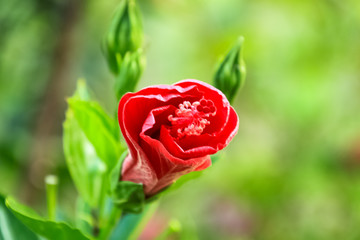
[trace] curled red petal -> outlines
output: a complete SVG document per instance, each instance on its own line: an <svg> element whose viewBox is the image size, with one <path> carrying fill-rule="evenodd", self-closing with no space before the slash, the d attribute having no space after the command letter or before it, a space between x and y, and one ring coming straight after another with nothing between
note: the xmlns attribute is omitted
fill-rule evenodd
<svg viewBox="0 0 360 240"><path fill-rule="evenodd" d="M185 159L189 159L203 156L213 154L217 152L217 149L204 143L201 143L203 144L199 146L193 145L192 147L185 150L176 142L170 134L170 131L164 127L162 127L160 133L160 141L171 154L180 158ZM199 137L194 135L193 139L197 139Z"/></svg>
<svg viewBox="0 0 360 240"><path fill-rule="evenodd" d="M141 176L142 172L140 171L135 175L139 176L139 180L144 184L144 189L146 194L151 196L163 188L171 184L181 176L190 172L197 170L202 170L206 166L211 166L211 160L209 155L201 156L203 157L194 158L186 160L172 156L169 152L160 141L152 138L142 133L141 136L142 140L142 146L146 152L152 156L152 163L156 168L157 180L149 182L144 182L144 180Z"/></svg>

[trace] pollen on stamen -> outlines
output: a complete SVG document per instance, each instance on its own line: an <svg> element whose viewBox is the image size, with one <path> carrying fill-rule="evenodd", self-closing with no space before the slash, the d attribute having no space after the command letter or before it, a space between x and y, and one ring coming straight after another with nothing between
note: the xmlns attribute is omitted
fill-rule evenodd
<svg viewBox="0 0 360 240"><path fill-rule="evenodd" d="M188 101L184 101L183 103L179 104L178 109L175 110L175 115L169 115L168 118L172 125L172 127L176 129L177 138L181 138L185 136L198 136L202 134L206 126L210 124L210 122L207 118L216 114L216 109L212 101L203 99L202 100L191 103Z"/></svg>

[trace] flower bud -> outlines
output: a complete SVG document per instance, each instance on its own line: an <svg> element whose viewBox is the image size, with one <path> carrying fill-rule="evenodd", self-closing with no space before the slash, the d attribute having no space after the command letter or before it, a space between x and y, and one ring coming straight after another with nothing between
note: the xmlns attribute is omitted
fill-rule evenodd
<svg viewBox="0 0 360 240"><path fill-rule="evenodd" d="M131 92L135 90L136 85L138 82L145 67L145 58L142 53L142 49L139 49L135 52L127 52L124 57L119 69L119 73L116 77L115 83L115 87L116 95L118 100L127 92Z"/></svg>
<svg viewBox="0 0 360 240"><path fill-rule="evenodd" d="M214 78L214 83L215 87L222 91L225 94L229 101L231 103L235 96L237 92L242 86L245 80L246 72L245 64L242 57L242 49L244 38L241 36L232 48L227 54L223 60L219 62Z"/></svg>
<svg viewBox="0 0 360 240"><path fill-rule="evenodd" d="M140 12L135 0L122 0L116 12L108 33L105 40L104 47L104 51L110 68L113 73L117 75L119 72L120 64L125 56L126 52L133 52L142 47L143 41L143 32Z"/></svg>

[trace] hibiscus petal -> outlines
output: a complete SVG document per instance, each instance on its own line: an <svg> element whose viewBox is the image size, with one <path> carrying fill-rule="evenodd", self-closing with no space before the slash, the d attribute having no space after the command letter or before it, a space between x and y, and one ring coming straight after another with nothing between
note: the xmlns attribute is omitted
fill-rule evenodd
<svg viewBox="0 0 360 240"><path fill-rule="evenodd" d="M217 150L211 146L203 145L207 143L206 142L198 143L196 144L200 146L195 146L195 144L190 148L188 150L184 150L180 145L175 142L173 137L170 134L170 130L164 127L162 127L160 133L160 141L164 146L172 155L186 160L188 159L200 157L216 153ZM198 139L199 136L194 136L193 139ZM185 137L184 140L185 141L190 137Z"/></svg>
<svg viewBox="0 0 360 240"><path fill-rule="evenodd" d="M185 150L196 148L202 146L209 146L218 151L224 148L232 139L236 134L238 130L238 126L239 122L238 117L234 109L230 106L230 114L224 127L221 131L211 134L206 133L199 136L189 136L186 138L178 140L178 144Z"/></svg>
<svg viewBox="0 0 360 240"><path fill-rule="evenodd" d="M189 79L178 82L174 86L180 86L186 88L190 86L196 86L200 92L202 92L204 98L207 99L212 100L217 110L217 114L209 118L211 124L206 128L204 132L209 134L216 133L222 130L225 126L228 120L230 112L230 105L225 95L221 91L210 85L206 83L193 79Z"/></svg>
<svg viewBox="0 0 360 240"><path fill-rule="evenodd" d="M193 158L188 160L184 160L173 156L169 152L160 141L152 138L148 136L141 132L142 146L146 152L152 156L152 163L157 166L158 166L155 170L157 174L157 181L153 181L144 183L146 195L151 195L155 193L165 187L171 184L181 176L188 173L199 169L200 167L209 166L211 165L211 160L209 155L197 158Z"/></svg>

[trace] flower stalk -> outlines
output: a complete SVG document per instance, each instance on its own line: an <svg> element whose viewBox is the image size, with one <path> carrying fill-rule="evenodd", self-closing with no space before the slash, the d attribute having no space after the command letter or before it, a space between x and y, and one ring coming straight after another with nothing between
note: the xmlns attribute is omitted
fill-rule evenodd
<svg viewBox="0 0 360 240"><path fill-rule="evenodd" d="M155 202L147 204L142 212L137 214L133 213L123 213L121 218L116 225L114 230L111 235L109 239L112 240L122 239L127 240L137 240L140 235L146 224L155 212L158 206L158 202L156 200Z"/></svg>
<svg viewBox="0 0 360 240"><path fill-rule="evenodd" d="M121 216L122 212L122 209L117 207L118 206L114 206L108 218L108 219L104 225L104 228L102 229L98 238L100 240L104 240L108 239L111 233L114 229Z"/></svg>

